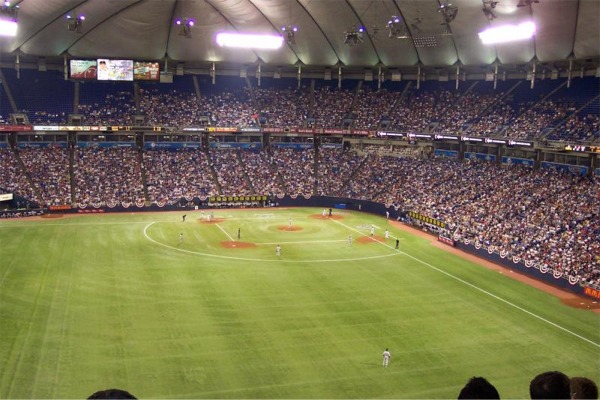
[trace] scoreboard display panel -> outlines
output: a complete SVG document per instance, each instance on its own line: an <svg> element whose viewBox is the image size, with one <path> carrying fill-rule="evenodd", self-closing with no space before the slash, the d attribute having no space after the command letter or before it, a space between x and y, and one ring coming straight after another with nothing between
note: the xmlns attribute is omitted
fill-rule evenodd
<svg viewBox="0 0 600 400"><path fill-rule="evenodd" d="M98 59L97 74L97 79L100 81L133 81L133 60L122 60L102 59Z"/></svg>
<svg viewBox="0 0 600 400"><path fill-rule="evenodd" d="M145 81L159 81L160 77L160 67L158 62L145 62L135 61L133 64L133 76L134 80Z"/></svg>
<svg viewBox="0 0 600 400"><path fill-rule="evenodd" d="M94 80L97 79L97 60L78 60L72 59L69 64L70 68L70 79L77 79L75 80L84 79L90 79Z"/></svg>

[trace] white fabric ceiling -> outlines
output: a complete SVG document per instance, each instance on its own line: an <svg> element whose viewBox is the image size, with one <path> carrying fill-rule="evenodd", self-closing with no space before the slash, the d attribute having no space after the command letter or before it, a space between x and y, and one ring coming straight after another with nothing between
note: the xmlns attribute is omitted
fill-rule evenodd
<svg viewBox="0 0 600 400"><path fill-rule="evenodd" d="M57 57L65 54L79 58L107 57L146 60L162 60L166 58L191 65L207 62L244 64L261 63L281 66L301 64L311 66L381 67L388 68L415 66L441 67L454 65L485 66L498 62L507 65L525 64L537 59L540 63L552 63L570 58L598 60L600 53L600 0L542 0L529 6L516 7L520 0L500 0L493 10L497 18L490 21L483 12L484 3L480 0L451 0L458 9L457 17L448 25L451 35L447 36L442 14L437 11L442 0L23 0L14 2L19 6L19 30L16 38L0 38L0 52L5 57L19 53L25 56ZM296 45L288 45L276 51L225 49L213 44L216 33L223 31L279 33L281 25L297 25ZM476 33L487 27L533 19L539 30L534 39L517 43L492 46L482 45ZM389 38L385 25L391 15L401 15L412 37L435 36L438 46L428 48L416 47L412 39ZM351 46L344 43L344 34L354 25L362 25L372 32L374 26L379 28L377 35L367 35L361 45ZM67 30L65 15L84 13L86 18L81 35ZM188 17L196 20L191 39L180 35L180 28L172 22L178 17Z"/></svg>

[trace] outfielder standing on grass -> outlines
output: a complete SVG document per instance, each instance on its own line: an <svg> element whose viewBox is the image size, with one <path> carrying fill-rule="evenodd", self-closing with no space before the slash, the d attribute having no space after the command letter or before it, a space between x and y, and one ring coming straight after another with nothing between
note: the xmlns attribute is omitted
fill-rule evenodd
<svg viewBox="0 0 600 400"><path fill-rule="evenodd" d="M383 353L383 367L387 367L390 359L391 358L391 354L387 348L386 348L384 352Z"/></svg>
<svg viewBox="0 0 600 400"><path fill-rule="evenodd" d="M277 245L275 251L277 257L280 257L281 255L281 246L279 245Z"/></svg>

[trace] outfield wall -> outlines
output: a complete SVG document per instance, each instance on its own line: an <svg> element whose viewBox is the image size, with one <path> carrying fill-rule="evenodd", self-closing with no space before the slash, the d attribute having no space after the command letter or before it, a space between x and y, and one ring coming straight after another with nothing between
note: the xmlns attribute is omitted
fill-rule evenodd
<svg viewBox="0 0 600 400"><path fill-rule="evenodd" d="M502 257L501 255L494 252L491 253L482 247L478 249L473 245L455 241L455 247L472 254L478 257L486 259L497 264L529 276L543 282L551 285L574 293L582 296L597 297L590 293L586 293L585 288L580 285L577 280L570 280L557 273L556 274L549 268L543 269L539 269L530 265L529 267L524 263L520 261L516 262L508 256Z"/></svg>

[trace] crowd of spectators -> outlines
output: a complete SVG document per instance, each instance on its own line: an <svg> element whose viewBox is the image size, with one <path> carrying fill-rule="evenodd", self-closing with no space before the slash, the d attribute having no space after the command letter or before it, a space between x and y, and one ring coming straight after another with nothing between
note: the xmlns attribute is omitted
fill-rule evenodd
<svg viewBox="0 0 600 400"><path fill-rule="evenodd" d="M77 204L103 204L136 203L145 201L141 176L141 167L138 157L138 151L134 148L115 147L109 148L80 148L76 149L73 166L75 183L76 199Z"/></svg>
<svg viewBox="0 0 600 400"><path fill-rule="evenodd" d="M545 128L552 128L562 120L568 116L568 104L559 101L555 101L547 99L531 104L524 104L522 109L517 118L510 122L508 129L504 131L504 136L513 139L538 139L544 136L546 132Z"/></svg>
<svg viewBox="0 0 600 400"><path fill-rule="evenodd" d="M269 194L274 195L283 195L285 192L282 187L283 185L278 174L278 170L269 152L265 151L243 151L239 154L246 173L252 184L254 194L259 195Z"/></svg>
<svg viewBox="0 0 600 400"><path fill-rule="evenodd" d="M382 120L387 120L390 113L401 96L401 92L390 91L383 89L379 90L375 90L369 86L363 85L363 88L358 92L353 109L353 117L354 119L352 127L356 129L377 129Z"/></svg>
<svg viewBox="0 0 600 400"><path fill-rule="evenodd" d="M286 88L282 89L272 88L264 88L260 87L253 90L261 117L264 117L264 123L260 122L262 126L283 127L293 127L302 126L309 114L310 96L310 91L305 86L298 89Z"/></svg>
<svg viewBox="0 0 600 400"><path fill-rule="evenodd" d="M255 126L257 123L258 113L253 103L249 88L245 87L235 90L225 91L218 93L208 93L203 95L200 102L200 106L204 111L212 116L213 125L219 127Z"/></svg>
<svg viewBox="0 0 600 400"><path fill-rule="evenodd" d="M220 194L213 178L210 162L205 153L197 149L189 149L185 148L177 150L156 149L143 152L143 162L146 179L146 183L149 200L156 203L171 204L176 202L183 198L206 197Z"/></svg>
<svg viewBox="0 0 600 400"><path fill-rule="evenodd" d="M342 88L333 88L330 86L324 86L314 90L314 104L311 115L314 120L314 126L328 128L339 128L344 126L344 119L349 119L352 117L351 112L355 91Z"/></svg>
<svg viewBox="0 0 600 400"><path fill-rule="evenodd" d="M145 89L140 87L139 93L140 105L138 114L143 115L148 125L153 126L180 127L198 126L206 124L202 117L208 118L208 116L200 109L196 95L190 92L185 92L174 90L166 92L162 92L154 88Z"/></svg>
<svg viewBox="0 0 600 400"><path fill-rule="evenodd" d="M217 171L217 178L220 188L220 194L228 196L243 195L249 195L254 194L251 182L245 172L244 166L239 159L237 154L237 150L230 149L224 150L211 151L209 154L213 168Z"/></svg>
<svg viewBox="0 0 600 400"><path fill-rule="evenodd" d="M467 129L463 131L466 135L471 136L487 137L502 136L501 132L508 126L510 122L515 116L515 111L511 104L512 96L508 95L508 101L500 101L486 113L484 115L480 115Z"/></svg>
<svg viewBox="0 0 600 400"><path fill-rule="evenodd" d="M399 100L391 111L389 116L391 121L389 129L405 132L423 132L428 131L431 124L443 121L444 115L444 110L448 109L460 98L461 92L445 90L418 90L415 88L410 88L406 94Z"/></svg>
<svg viewBox="0 0 600 400"><path fill-rule="evenodd" d="M365 157L359 155L355 152L348 151L344 151L340 148L319 148L319 154L318 183L318 194L339 197L345 197L344 187L351 181L355 172L361 169Z"/></svg>
<svg viewBox="0 0 600 400"><path fill-rule="evenodd" d="M13 193L16 195L41 203L41 200L35 192L29 182L26 175L22 169L18 159L10 148L0 148L0 189L5 193Z"/></svg>
<svg viewBox="0 0 600 400"><path fill-rule="evenodd" d="M314 193L315 177L315 160L313 148L308 149L298 150L287 148L273 148L271 151L273 162L283 180L284 184L285 193L297 195L298 194L311 195Z"/></svg>
<svg viewBox="0 0 600 400"><path fill-rule="evenodd" d="M561 123L556 129L552 130L546 138L550 140L554 140L568 142L579 142L600 143L600 117L599 113L591 114L592 113L581 116L576 114Z"/></svg>
<svg viewBox="0 0 600 400"><path fill-rule="evenodd" d="M129 91L118 91L106 94L104 98L91 100L88 102L81 102L78 107L78 113L84 116L84 123L87 125L132 125L132 115L137 114L135 106L133 90Z"/></svg>
<svg viewBox="0 0 600 400"><path fill-rule="evenodd" d="M438 124L435 128L435 132L450 134L459 134L467 124L471 123L477 119L487 108L494 104L502 97L503 93L477 93L472 91L462 95L456 102L444 110Z"/></svg>
<svg viewBox="0 0 600 400"><path fill-rule="evenodd" d="M72 203L71 198L71 184L69 172L69 157L67 148L55 147L48 147L42 148L32 147L28 147L19 150L19 155L32 182L40 190L41 200L42 204L46 206L57 205L68 205Z"/></svg>
<svg viewBox="0 0 600 400"><path fill-rule="evenodd" d="M304 85L298 88L295 81L252 88L246 80L233 80L226 84L195 87L189 78L174 87L153 85L136 86L131 83L80 82L81 94L76 113L84 116L83 123L87 125L134 125L134 115L144 115L147 124L182 128L196 126L238 127L263 125L270 127L299 127L377 129L386 120L385 129L405 132L462 133L473 136L484 135L503 136L515 139L544 139L587 142L600 141L600 124L597 112L597 93L589 88L597 85L597 78L573 79L573 89L566 88L563 81L541 80L534 90L522 85L512 93L508 85L497 91L488 86L473 84L465 91L466 85L457 90L451 85L428 81L422 82L419 89L411 82L393 91L385 87L377 89L363 81L361 85L349 83L341 87L316 80L309 86ZM73 83L51 78L47 85L35 84L43 78L32 73L26 80L18 80L8 73L6 83L14 88L16 108L29 115L30 122L38 124L65 124L74 104ZM56 88L62 93L58 101L47 101L47 109L43 109L43 98L57 99ZM582 107L587 107L591 102L594 110L586 114L580 112Z"/></svg>

